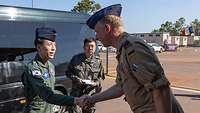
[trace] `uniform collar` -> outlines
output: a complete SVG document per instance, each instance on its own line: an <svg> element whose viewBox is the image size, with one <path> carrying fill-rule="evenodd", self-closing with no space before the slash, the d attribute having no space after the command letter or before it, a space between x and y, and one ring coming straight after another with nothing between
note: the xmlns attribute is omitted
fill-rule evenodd
<svg viewBox="0 0 200 113"><path fill-rule="evenodd" d="M120 34L119 39L117 46L117 49L118 53L123 44L126 40L126 38L128 35L128 33L124 32Z"/></svg>
<svg viewBox="0 0 200 113"><path fill-rule="evenodd" d="M45 68L48 68L48 65L43 64L45 63L42 61L42 59L39 55L38 53L35 57L35 60L39 66L41 66ZM49 61L47 61L47 64L48 64Z"/></svg>
<svg viewBox="0 0 200 113"><path fill-rule="evenodd" d="M94 53L91 57L87 58L86 57L84 53L85 61L88 62L93 62L93 60L95 57Z"/></svg>

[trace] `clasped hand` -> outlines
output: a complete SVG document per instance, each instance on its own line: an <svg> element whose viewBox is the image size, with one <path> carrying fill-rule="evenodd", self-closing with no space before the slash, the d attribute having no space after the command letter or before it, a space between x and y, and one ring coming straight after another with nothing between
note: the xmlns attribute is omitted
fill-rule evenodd
<svg viewBox="0 0 200 113"><path fill-rule="evenodd" d="M88 109L94 106L95 102L93 98L91 96L85 95L84 96L76 98L75 100L75 104L76 104L82 108L83 109Z"/></svg>

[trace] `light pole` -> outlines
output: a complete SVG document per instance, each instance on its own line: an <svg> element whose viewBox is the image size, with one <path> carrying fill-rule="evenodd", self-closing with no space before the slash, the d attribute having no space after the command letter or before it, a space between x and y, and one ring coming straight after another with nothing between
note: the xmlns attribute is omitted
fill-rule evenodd
<svg viewBox="0 0 200 113"><path fill-rule="evenodd" d="M33 7L33 0L32 1L32 9Z"/></svg>

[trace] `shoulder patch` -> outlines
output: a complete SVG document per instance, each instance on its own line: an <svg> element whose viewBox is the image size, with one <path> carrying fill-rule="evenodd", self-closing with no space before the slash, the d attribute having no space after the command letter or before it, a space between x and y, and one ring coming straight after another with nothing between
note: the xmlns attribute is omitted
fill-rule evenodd
<svg viewBox="0 0 200 113"><path fill-rule="evenodd" d="M33 70L32 73L33 76L41 76L42 75L40 71L38 70Z"/></svg>

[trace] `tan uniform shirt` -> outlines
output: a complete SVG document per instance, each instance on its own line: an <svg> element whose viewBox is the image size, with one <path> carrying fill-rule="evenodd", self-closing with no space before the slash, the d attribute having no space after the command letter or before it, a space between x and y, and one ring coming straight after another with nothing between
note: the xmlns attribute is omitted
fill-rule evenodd
<svg viewBox="0 0 200 113"><path fill-rule="evenodd" d="M121 36L120 40L117 47L118 51L117 57L118 61L117 72L117 76L116 83L121 86L123 90L126 97L126 99L131 108L134 113L155 113L155 106L154 106L152 90L156 88L162 88L160 87L171 85L165 76L164 71L157 57L154 52L148 46L144 41L138 38L130 36L129 34L125 33L124 32ZM173 95L172 94L173 98L173 113L183 113L183 110L175 99Z"/></svg>

